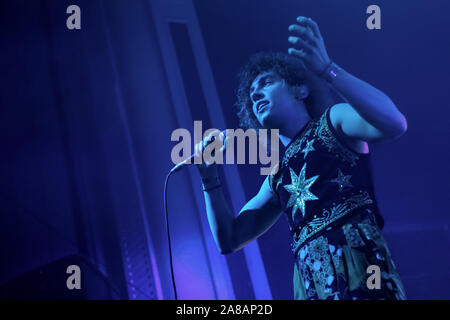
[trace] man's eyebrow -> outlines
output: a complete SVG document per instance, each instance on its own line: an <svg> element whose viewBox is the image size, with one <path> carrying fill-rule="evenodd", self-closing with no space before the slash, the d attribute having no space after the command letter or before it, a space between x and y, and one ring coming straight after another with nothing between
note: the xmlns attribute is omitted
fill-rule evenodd
<svg viewBox="0 0 450 320"><path fill-rule="evenodd" d="M273 75L271 74L267 74L262 76L258 79L257 84L258 85L259 85L265 80L268 78L273 77ZM255 90L254 86L251 86L250 89L250 93L254 91Z"/></svg>

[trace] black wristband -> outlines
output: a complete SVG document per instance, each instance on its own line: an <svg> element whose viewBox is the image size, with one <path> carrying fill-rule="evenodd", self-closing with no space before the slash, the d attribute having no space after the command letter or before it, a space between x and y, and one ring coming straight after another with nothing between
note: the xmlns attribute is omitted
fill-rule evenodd
<svg viewBox="0 0 450 320"><path fill-rule="evenodd" d="M319 73L319 77L322 77L323 76L326 71L327 73L328 68L333 64L333 61L330 61L328 65Z"/></svg>
<svg viewBox="0 0 450 320"><path fill-rule="evenodd" d="M202 182L203 190L211 188L212 186L216 186L221 184L220 183L219 177L215 176L217 177L209 178L202 178Z"/></svg>
<svg viewBox="0 0 450 320"><path fill-rule="evenodd" d="M206 192L216 189L220 188L221 186L221 184L218 184L218 185L206 188L203 188L203 191Z"/></svg>
<svg viewBox="0 0 450 320"><path fill-rule="evenodd" d="M327 66L319 75L319 77L325 80L330 83L334 81L334 80L337 76L338 73L341 69L338 65L331 61Z"/></svg>

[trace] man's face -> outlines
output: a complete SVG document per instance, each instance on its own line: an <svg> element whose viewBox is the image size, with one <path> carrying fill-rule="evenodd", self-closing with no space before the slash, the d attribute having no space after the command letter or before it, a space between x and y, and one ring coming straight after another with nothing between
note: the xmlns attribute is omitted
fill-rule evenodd
<svg viewBox="0 0 450 320"><path fill-rule="evenodd" d="M298 102L295 98L292 91L283 79L273 72L266 72L258 75L251 84L249 93L253 108L253 112L260 124L264 127L276 127L280 126L280 121L286 121L288 118L290 113Z"/></svg>

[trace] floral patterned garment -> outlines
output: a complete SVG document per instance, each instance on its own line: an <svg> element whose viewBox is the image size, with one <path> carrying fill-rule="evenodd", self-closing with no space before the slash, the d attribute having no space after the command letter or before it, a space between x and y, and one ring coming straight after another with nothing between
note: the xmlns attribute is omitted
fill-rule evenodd
<svg viewBox="0 0 450 320"><path fill-rule="evenodd" d="M344 300L368 299L373 300L378 299L401 300L406 299L406 295L388 248L369 208L349 218L345 219L345 223L309 241L300 248L294 267L294 299L299 300L325 299ZM371 264L380 267L380 289L369 289L366 283L369 276L367 269Z"/></svg>
<svg viewBox="0 0 450 320"><path fill-rule="evenodd" d="M270 186L279 198L287 218L292 238L292 251L296 260L294 271L294 299L405 299L404 291L384 240L380 231L384 223L376 202L370 170L370 154L357 153L348 147L331 124L330 107L317 119L311 120L296 136L287 147L277 171L269 176ZM378 265L382 273L382 289L367 290L366 280L371 275L365 272L369 265Z"/></svg>

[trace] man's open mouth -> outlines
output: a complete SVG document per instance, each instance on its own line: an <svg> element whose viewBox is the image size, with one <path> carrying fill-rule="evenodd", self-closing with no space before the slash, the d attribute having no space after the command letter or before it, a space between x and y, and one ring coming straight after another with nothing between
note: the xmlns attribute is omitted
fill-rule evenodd
<svg viewBox="0 0 450 320"><path fill-rule="evenodd" d="M258 102L257 107L257 112L259 113L265 106L269 104L269 102L265 100L264 101Z"/></svg>

